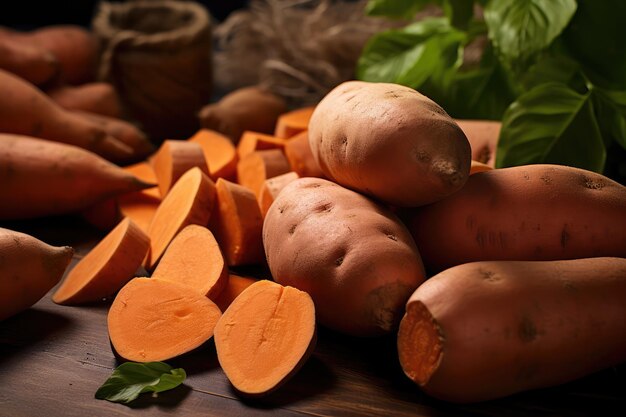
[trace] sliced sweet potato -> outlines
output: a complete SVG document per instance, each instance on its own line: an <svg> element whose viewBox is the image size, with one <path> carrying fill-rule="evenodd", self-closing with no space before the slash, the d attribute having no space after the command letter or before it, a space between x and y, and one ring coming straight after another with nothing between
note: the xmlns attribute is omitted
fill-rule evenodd
<svg viewBox="0 0 626 417"><path fill-rule="evenodd" d="M262 187L259 198L259 204L263 218L265 216L271 205L278 195L287 184L299 178L298 174L294 172L288 172L288 173L277 176L266 180Z"/></svg>
<svg viewBox="0 0 626 417"><path fill-rule="evenodd" d="M206 129L202 129L188 140L200 144L204 152L206 161L210 170L210 176L214 181L218 178L223 178L232 180L236 177L237 154L236 149L230 139L220 133Z"/></svg>
<svg viewBox="0 0 626 417"><path fill-rule="evenodd" d="M166 140L157 151L152 158L152 166L157 179L160 193L161 196L165 196L180 177L191 168L197 167L208 176L209 171L202 147L198 143L186 141L172 140Z"/></svg>
<svg viewBox="0 0 626 417"><path fill-rule="evenodd" d="M301 177L311 177L326 178L316 161L311 150L308 138L308 131L303 131L288 140L285 145L284 150L287 159L291 167L291 170L295 172Z"/></svg>
<svg viewBox="0 0 626 417"><path fill-rule="evenodd" d="M238 162L237 167L237 175L239 184L243 185L254 192L255 196L259 197L263 184L267 179L272 178L290 171L289 163L281 150L274 149L270 150L255 151L247 155Z"/></svg>
<svg viewBox="0 0 626 417"><path fill-rule="evenodd" d="M231 274L229 273L226 286L214 301L223 313L227 309L234 300L248 287L258 281L258 279Z"/></svg>
<svg viewBox="0 0 626 417"><path fill-rule="evenodd" d="M310 107L306 107L288 112L280 115L277 121L274 136L281 138L289 138L299 133L308 129L309 122L316 107L312 106Z"/></svg>
<svg viewBox="0 0 626 417"><path fill-rule="evenodd" d="M245 131L242 135L237 147L238 157L240 159L250 153L257 150L280 149L284 149L287 142L285 139L257 132L249 131Z"/></svg>

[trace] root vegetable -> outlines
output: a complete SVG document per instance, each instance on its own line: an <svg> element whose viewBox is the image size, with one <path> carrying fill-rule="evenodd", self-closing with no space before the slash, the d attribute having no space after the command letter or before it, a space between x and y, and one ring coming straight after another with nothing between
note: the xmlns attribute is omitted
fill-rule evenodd
<svg viewBox="0 0 626 417"><path fill-rule="evenodd" d="M280 115L277 121L275 129L274 136L287 139L292 137L303 131L307 130L309 126L309 122L316 107L305 107L288 112Z"/></svg>
<svg viewBox="0 0 626 417"><path fill-rule="evenodd" d="M494 169L493 167L483 163L473 160L471 162L470 171L470 175L472 175L481 172L488 171Z"/></svg>
<svg viewBox="0 0 626 417"><path fill-rule="evenodd" d="M124 193L148 188L153 185L144 182L113 164L86 150L73 146L18 135L0 134L0 187L6 195L12 197L0 199L0 219L21 219L77 212L105 199Z"/></svg>
<svg viewBox="0 0 626 417"><path fill-rule="evenodd" d="M28 308L36 303L53 287L59 282L71 260L74 252L71 247L57 247L49 245L29 235L11 230L0 228L0 321L12 316Z"/></svg>
<svg viewBox="0 0 626 417"><path fill-rule="evenodd" d="M290 171L289 163L281 150L277 149L269 150L255 151L247 155L238 162L237 167L237 176L239 184L253 191L256 197L259 197L263 184L267 179L272 178Z"/></svg>
<svg viewBox="0 0 626 417"><path fill-rule="evenodd" d="M285 144L284 151L292 171L296 172L301 177L313 177L324 178L324 174L317 163L312 153L308 138L308 131L304 131L289 139Z"/></svg>
<svg viewBox="0 0 626 417"><path fill-rule="evenodd" d="M491 167L495 167L495 161L496 153L501 127L501 122L497 121L481 120L455 120L466 136L470 144L472 159L485 164Z"/></svg>
<svg viewBox="0 0 626 417"><path fill-rule="evenodd" d="M208 176L209 171L202 147L198 144L193 142L174 140L165 140L152 159L152 166L158 181L160 196L166 196L170 189L183 174L193 167L197 167Z"/></svg>
<svg viewBox="0 0 626 417"><path fill-rule="evenodd" d="M261 133L252 131L244 131L237 146L238 158L241 159L250 153L258 150L279 149L283 150L287 141L284 139Z"/></svg>
<svg viewBox="0 0 626 417"><path fill-rule="evenodd" d="M55 56L47 50L34 46L24 45L7 38L0 32L0 68L17 76L35 85L39 86L52 81L59 75L59 63Z"/></svg>
<svg viewBox="0 0 626 417"><path fill-rule="evenodd" d="M291 182L299 178L295 172L289 172L266 180L263 185L259 197L259 204L263 218L264 218L271 205L285 186Z"/></svg>
<svg viewBox="0 0 626 417"><path fill-rule="evenodd" d="M46 94L61 107L67 110L75 110L98 114L114 118L121 118L122 113L120 100L114 87L110 84L102 82L95 82L76 86L62 86L46 90Z"/></svg>
<svg viewBox="0 0 626 417"><path fill-rule="evenodd" d="M404 372L426 392L436 397L453 402L476 402L502 397L521 391L560 384L626 361L626 259L612 258L589 258L563 261L525 262L504 261L476 262L451 268L431 278L416 290L408 302L406 314L402 320L398 336L398 353Z"/></svg>
<svg viewBox="0 0 626 417"><path fill-rule="evenodd" d="M217 298L228 282L228 268L214 235L207 228L197 225L189 225L179 232L169 245L157 267L153 273L152 278L176 282L186 285L213 300Z"/></svg>
<svg viewBox="0 0 626 417"><path fill-rule="evenodd" d="M188 140L200 144L203 149L210 172L210 177L215 181L219 178L224 178L233 181L236 175L237 155L235 146L228 138L217 132L205 129L202 129Z"/></svg>
<svg viewBox="0 0 626 417"><path fill-rule="evenodd" d="M258 281L258 279L240 276L233 274L229 274L226 286L214 301L223 313L227 309L234 300L248 287Z"/></svg>
<svg viewBox="0 0 626 417"><path fill-rule="evenodd" d="M455 192L464 185L469 175L471 156L470 146L463 132L450 116L437 104L413 89L395 84L351 81L340 85L327 94L314 110L309 127L309 141L313 155L325 176L342 185L396 206L413 207L429 204Z"/></svg>
<svg viewBox="0 0 626 417"><path fill-rule="evenodd" d="M221 315L219 308L208 298L182 284L152 278L135 278L121 289L110 308L107 321L111 343L116 353L126 360L140 362L162 361L176 357L200 347L213 336L215 326Z"/></svg>
<svg viewBox="0 0 626 417"><path fill-rule="evenodd" d="M69 273L51 299L57 304L70 305L99 301L116 293L132 278L144 259L149 247L149 240L146 234L127 217L121 222L84 257L78 263Z"/></svg>
<svg viewBox="0 0 626 417"><path fill-rule="evenodd" d="M281 284L293 286L309 293L315 302L320 323L333 329L356 336L377 336L395 331L402 316L407 299L425 278L423 266L417 249L408 231L396 216L387 208L362 195L326 180L315 178L300 178L288 184L278 196L267 213L263 227L263 240L268 264L275 281Z"/></svg>
<svg viewBox="0 0 626 417"><path fill-rule="evenodd" d="M258 396L266 394L276 389L293 375L307 359L315 347L315 307L309 295L292 287L285 287L267 280L262 280L251 285L236 298L225 312L215 328L215 343L220 365L233 385L240 393L251 396Z"/></svg>

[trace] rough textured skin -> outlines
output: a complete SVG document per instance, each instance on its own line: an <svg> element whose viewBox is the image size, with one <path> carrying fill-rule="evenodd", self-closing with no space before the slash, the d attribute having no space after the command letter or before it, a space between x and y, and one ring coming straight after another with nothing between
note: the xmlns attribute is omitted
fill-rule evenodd
<svg viewBox="0 0 626 417"><path fill-rule="evenodd" d="M560 384L626 361L626 258L588 258L575 260L534 262L497 261L469 263L449 269L429 279L412 295L407 305L407 314L402 320L398 337L399 358L405 373L430 395L453 402L477 402L505 396L521 391ZM420 361L432 352L439 356L436 366L423 368ZM424 334L424 326L429 326L440 334L440 341L433 344ZM425 317L424 310L432 317Z"/></svg>
<svg viewBox="0 0 626 417"><path fill-rule="evenodd" d="M433 272L467 262L485 260L555 260L602 256L626 257L626 187L599 174L577 168L554 165L529 165L483 172L472 175L462 190L437 203L414 210L408 217L408 224L427 268Z"/></svg>
<svg viewBox="0 0 626 417"><path fill-rule="evenodd" d="M340 85L330 92L316 107L309 125L309 140L314 157L326 176L338 183L397 206L414 207L434 202L460 189L469 175L471 156L470 146L464 134L451 117L436 103L412 89L394 84L351 81Z"/></svg>
<svg viewBox="0 0 626 417"><path fill-rule="evenodd" d="M320 323L341 332L359 336L373 336L388 333L396 329L404 310L404 304L410 295L425 278L423 267L418 251L408 232L396 216L387 209L364 196L328 181L316 178L301 178L290 183L281 192L270 208L264 221L263 239L267 260L274 279L280 284L293 286L309 293L314 301Z"/></svg>

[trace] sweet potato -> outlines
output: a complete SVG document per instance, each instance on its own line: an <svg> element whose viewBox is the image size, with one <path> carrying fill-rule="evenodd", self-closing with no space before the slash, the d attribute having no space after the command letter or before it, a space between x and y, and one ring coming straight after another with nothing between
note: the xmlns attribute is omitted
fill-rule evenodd
<svg viewBox="0 0 626 417"><path fill-rule="evenodd" d="M262 234L263 220L257 200L253 193L247 188L220 178L216 181L217 202L209 223L209 228L214 234L223 252L229 266L233 266L262 263L264 257L263 253Z"/></svg>
<svg viewBox="0 0 626 417"><path fill-rule="evenodd" d="M48 96L61 107L68 110L78 110L110 117L115 118L121 118L122 114L120 99L115 89L111 84L103 82L94 82L76 86L59 86L45 91Z"/></svg>
<svg viewBox="0 0 626 417"><path fill-rule="evenodd" d="M224 96L219 102L205 106L199 112L200 123L203 128L217 131L229 137L236 144L244 131L249 130L268 134L273 132L278 116L286 111L286 103L282 98L266 90L255 86L238 89Z"/></svg>
<svg viewBox="0 0 626 417"><path fill-rule="evenodd" d="M39 86L52 81L59 73L59 63L55 56L50 52L44 49L34 46L24 45L7 38L0 33L0 68L32 83Z"/></svg>
<svg viewBox="0 0 626 417"><path fill-rule="evenodd" d="M228 277L227 284L214 301L217 304L221 311L225 312L232 302L248 287L258 281L258 279L231 274L229 274Z"/></svg>
<svg viewBox="0 0 626 417"><path fill-rule="evenodd" d="M439 202L415 210L409 216L408 224L427 268L434 272L467 262L485 260L556 260L603 256L626 257L626 187L598 174L577 168L554 165L529 165L482 172L471 176L465 186L458 192Z"/></svg>
<svg viewBox="0 0 626 417"><path fill-rule="evenodd" d="M160 204L147 231L150 238L150 250L145 262L146 269L152 270L173 238L185 227L191 224L207 225L213 209L216 194L215 185L199 168L195 167L185 173L174 186Z"/></svg>
<svg viewBox="0 0 626 417"><path fill-rule="evenodd" d="M143 149L133 148L131 143L124 143L124 138L118 137L113 133L92 120L62 109L41 91L31 84L7 72L0 70L0 96L8 98L0 101L0 132L32 136L59 142L75 145L94 152L108 159L116 161L124 161L134 158L145 156Z"/></svg>
<svg viewBox="0 0 626 417"><path fill-rule="evenodd" d="M237 167L237 176L239 184L244 186L253 191L256 197L258 198L265 180L284 174L290 171L289 163L281 150L277 149L268 150L255 151L247 155L238 162Z"/></svg>
<svg viewBox="0 0 626 417"><path fill-rule="evenodd" d="M317 163L312 153L308 138L308 131L303 131L288 140L284 147L284 151L292 171L296 172L301 177L313 177L324 178L324 174Z"/></svg>
<svg viewBox="0 0 626 417"><path fill-rule="evenodd" d="M292 137L303 131L308 129L311 117L315 108L314 106L310 106L290 111L279 116L275 127L274 136L287 139Z"/></svg>
<svg viewBox="0 0 626 417"><path fill-rule="evenodd" d="M205 174L209 176L209 171L202 147L198 144L193 142L176 140L165 140L152 158L152 167L158 181L159 190L161 196L166 196L170 189L183 174L192 168L197 167Z"/></svg>
<svg viewBox="0 0 626 417"><path fill-rule="evenodd" d="M16 314L30 307L43 297L50 289L59 282L71 260L74 252L71 247L57 247L49 245L29 235L11 230L0 228L0 321Z"/></svg>
<svg viewBox="0 0 626 417"><path fill-rule="evenodd" d="M121 211L117 198L113 197L95 203L80 212L82 219L99 230L108 232L116 226L124 217Z"/></svg>
<svg viewBox="0 0 626 417"><path fill-rule="evenodd" d="M123 167L124 170L130 173L138 178L143 181L147 183L157 184L157 179L153 169L151 165L147 162L140 162L135 164L134 164ZM154 197L156 199L161 200L161 195L159 191L158 186L155 186L150 188L144 189L138 192L139 193Z"/></svg>
<svg viewBox="0 0 626 417"><path fill-rule="evenodd" d="M311 118L309 129L309 141L313 155L325 175L337 183L396 206L405 207L419 206L434 202L461 189L469 175L471 156L470 146L462 131L450 116L434 102L412 89L394 84L351 81L337 86L318 104Z"/></svg>
<svg viewBox="0 0 626 417"><path fill-rule="evenodd" d="M126 193L117 197L117 200L121 214L125 217L131 218L136 225L143 231L147 233L153 218L161 201L161 196L158 187L156 186L139 191ZM143 181L156 184L156 176L151 166L146 162L136 163L122 168L126 171L134 175Z"/></svg>
<svg viewBox="0 0 626 417"><path fill-rule="evenodd" d="M287 140L269 135L253 131L244 131L238 144L237 147L238 158L240 159L252 152L258 150L279 149L283 150L286 144Z"/></svg>
<svg viewBox="0 0 626 417"><path fill-rule="evenodd" d="M227 284L228 280L228 268L216 239L210 231L205 227L197 225L189 225L180 231L169 245L157 267L153 273L152 278L160 279L177 282L188 286L213 300L217 298Z"/></svg>
<svg viewBox="0 0 626 417"><path fill-rule="evenodd" d="M284 287L271 281L261 280L251 285L238 296L224 313L215 328L215 343L219 362L226 375L236 390L245 395L258 396L267 394L276 389L293 375L307 359L314 348L316 339L315 314L315 307L309 294L291 287Z"/></svg>
<svg viewBox="0 0 626 417"><path fill-rule="evenodd" d="M209 167L211 179L215 181L219 178L224 178L233 181L236 175L237 155L235 146L228 138L217 132L205 129L202 129L188 140L200 144L204 152L206 161Z"/></svg>
<svg viewBox="0 0 626 417"><path fill-rule="evenodd" d="M18 135L0 134L0 188L7 197L0 199L0 219L19 219L70 213L82 210L97 202L122 193L144 189L153 186L140 180L131 174L92 153L77 147Z"/></svg>
<svg viewBox="0 0 626 417"><path fill-rule="evenodd" d="M263 225L263 240L267 261L273 277L280 284L293 286L309 293L315 302L320 323L336 330L358 336L373 336L389 333L396 329L404 311L404 303L426 276L417 248L408 231L400 221L390 210L362 195L326 180L315 178L300 178L287 185L270 207Z"/></svg>
<svg viewBox="0 0 626 417"><path fill-rule="evenodd" d="M493 167L484 163L473 160L471 162L470 171L470 175L476 174L477 173L487 171L494 169Z"/></svg>
<svg viewBox="0 0 626 417"><path fill-rule="evenodd" d="M99 301L116 293L132 278L144 259L149 247L149 241L146 234L127 217L121 222L106 236L83 258L76 264L63 281L52 297L53 301L58 304L71 305Z"/></svg>
<svg viewBox="0 0 626 417"><path fill-rule="evenodd" d="M481 120L455 120L466 136L470 144L472 159L485 164L491 167L495 167L496 152L501 128L501 122L497 121Z"/></svg>
<svg viewBox="0 0 626 417"><path fill-rule="evenodd" d="M560 384L626 360L626 259L612 258L589 258L576 260L535 262L495 261L475 262L451 268L433 277L418 288L407 303L407 311L401 323L398 335L398 353L404 372L426 392L438 398L456 402L475 402L506 396L520 391Z"/></svg>
<svg viewBox="0 0 626 417"><path fill-rule="evenodd" d="M221 316L221 311L210 299L182 284L158 279L144 278L135 278L121 289L110 308L107 321L110 340L115 352L124 359L139 362L163 361L183 354L198 348L212 337L215 326Z"/></svg>
<svg viewBox="0 0 626 417"><path fill-rule="evenodd" d="M263 185L259 197L259 204L262 215L264 218L271 205L285 186L300 177L294 172L289 172L266 180Z"/></svg>
<svg viewBox="0 0 626 417"><path fill-rule="evenodd" d="M94 80L95 76L95 69L98 59L99 47L95 36L83 27L72 25L56 25L44 27L28 32L22 32L11 30L7 28L2 28L2 36L26 47L36 47L47 50L57 58L60 66L61 80L70 84L82 84Z"/></svg>

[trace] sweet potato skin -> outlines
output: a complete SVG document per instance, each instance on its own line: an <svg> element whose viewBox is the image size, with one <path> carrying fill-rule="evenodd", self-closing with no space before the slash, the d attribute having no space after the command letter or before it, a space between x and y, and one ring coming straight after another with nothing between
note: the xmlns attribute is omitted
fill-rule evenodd
<svg viewBox="0 0 626 417"><path fill-rule="evenodd" d="M482 172L472 175L463 189L442 201L412 211L407 222L428 269L434 272L467 262L485 260L553 260L605 256L626 257L626 187L599 174L577 168L555 165L529 165Z"/></svg>
<svg viewBox="0 0 626 417"><path fill-rule="evenodd" d="M487 165L491 167L495 167L496 153L501 127L501 122L488 120L463 120L455 119L456 122L465 134L470 144L471 149L472 159Z"/></svg>
<svg viewBox="0 0 626 417"><path fill-rule="evenodd" d="M392 212L364 196L326 180L315 178L299 178L285 187L269 209L263 225L263 239L267 260L273 277L278 283L295 287L309 293L315 302L320 323L336 330L358 336L374 336L392 332L396 327L403 312L404 304L412 292L424 279L424 271L418 251L407 230Z"/></svg>
<svg viewBox="0 0 626 417"><path fill-rule="evenodd" d="M521 391L560 384L626 361L626 258L588 258L575 260L530 262L518 261L490 261L469 263L449 269L429 279L412 295L407 305L408 314L402 320L398 337L399 358L404 369L430 395L453 402L477 402L505 396ZM411 364L415 357L429 350L419 343L420 333L411 332L412 322L423 305L430 314L433 326L439 331L442 350L432 372L421 375Z"/></svg>
<svg viewBox="0 0 626 417"><path fill-rule="evenodd" d="M323 173L330 179L342 185L396 206L413 207L434 202L460 189L469 175L471 156L470 145L462 131L450 116L434 102L412 89L394 84L351 81L340 85L330 92L316 107L309 124L309 142L314 156Z"/></svg>

